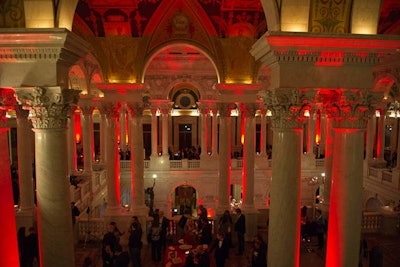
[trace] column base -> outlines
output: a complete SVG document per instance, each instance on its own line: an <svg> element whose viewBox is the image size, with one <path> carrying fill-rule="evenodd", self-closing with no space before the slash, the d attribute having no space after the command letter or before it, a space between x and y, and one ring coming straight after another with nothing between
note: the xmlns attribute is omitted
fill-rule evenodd
<svg viewBox="0 0 400 267"><path fill-rule="evenodd" d="M27 229L29 229L29 227L33 227L36 223L36 208L31 208L27 209L21 209L16 212L16 225L18 230L20 227L24 227Z"/></svg>

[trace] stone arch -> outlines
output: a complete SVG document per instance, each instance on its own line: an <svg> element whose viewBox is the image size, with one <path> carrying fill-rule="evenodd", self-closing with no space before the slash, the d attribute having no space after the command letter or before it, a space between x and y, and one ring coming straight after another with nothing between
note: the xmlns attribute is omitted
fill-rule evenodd
<svg viewBox="0 0 400 267"><path fill-rule="evenodd" d="M161 53L167 49L176 47L181 46L186 46L192 49L197 51L207 58L212 65L216 74L218 82L220 81L221 74L221 70L218 69L216 62L217 62L216 57L214 57L212 53L205 48L200 45L196 43L185 40L184 42L175 41L166 43L157 47L148 53L144 61L145 63L143 68L141 82L143 83L149 67L154 58Z"/></svg>
<svg viewBox="0 0 400 267"><path fill-rule="evenodd" d="M382 201L377 198L379 197L369 197L365 202L365 203L364 207L365 211L373 211L378 212L383 205Z"/></svg>

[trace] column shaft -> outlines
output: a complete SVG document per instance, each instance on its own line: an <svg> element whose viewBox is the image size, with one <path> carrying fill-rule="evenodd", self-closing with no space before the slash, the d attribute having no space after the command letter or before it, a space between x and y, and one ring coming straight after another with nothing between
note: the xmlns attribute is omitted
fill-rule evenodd
<svg viewBox="0 0 400 267"><path fill-rule="evenodd" d="M213 157L218 155L217 148L218 131L217 128L218 127L218 123L217 119L218 119L217 115L217 111L215 110L213 110L212 123L212 152L211 154Z"/></svg>
<svg viewBox="0 0 400 267"><path fill-rule="evenodd" d="M157 119L156 110L152 109L151 128L151 144L152 152L151 156L153 157L157 157L158 155L158 134Z"/></svg>
<svg viewBox="0 0 400 267"><path fill-rule="evenodd" d="M329 220L326 267L349 266L357 266L359 258L359 251L361 228L362 188L363 170L362 166L363 158L363 130L352 129L334 128L334 143L335 145L333 153L331 193L330 198Z"/></svg>
<svg viewBox="0 0 400 267"><path fill-rule="evenodd" d="M168 142L169 138L168 133L168 113L162 113L162 155L168 157L169 157L168 150L169 143Z"/></svg>
<svg viewBox="0 0 400 267"><path fill-rule="evenodd" d="M86 107L82 108L81 122L82 128L82 140L83 144L84 166L84 170L83 170L85 174L90 174L92 171L93 167L93 145L94 141L93 136L93 126L92 111L92 107Z"/></svg>
<svg viewBox="0 0 400 267"><path fill-rule="evenodd" d="M260 124L261 122L261 130L260 137L261 135L260 150L260 156L267 156L266 150L267 140L267 132L266 117L264 111L261 115Z"/></svg>
<svg viewBox="0 0 400 267"><path fill-rule="evenodd" d="M283 129L274 127L273 140L273 156L271 192L269 230L268 266L299 266L300 224L299 220L301 179L300 180L301 170L302 134L302 129Z"/></svg>
<svg viewBox="0 0 400 267"><path fill-rule="evenodd" d="M219 205L217 213L221 213L225 210L229 208L229 193L230 179L231 157L231 141L230 124L231 118L228 116L220 116L220 132L219 137L220 135L219 142L220 140L219 149L219 183L218 187Z"/></svg>

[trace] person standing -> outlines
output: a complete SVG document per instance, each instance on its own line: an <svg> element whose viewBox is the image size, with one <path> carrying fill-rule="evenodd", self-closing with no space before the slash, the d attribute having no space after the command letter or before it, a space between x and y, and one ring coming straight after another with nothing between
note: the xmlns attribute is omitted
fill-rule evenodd
<svg viewBox="0 0 400 267"><path fill-rule="evenodd" d="M132 219L133 219L132 223L130 227L130 233L128 245L129 249L129 252L133 266L134 267L141 267L142 265L141 259L142 239L143 231L140 223L137 216L133 216Z"/></svg>
<svg viewBox="0 0 400 267"><path fill-rule="evenodd" d="M229 253L229 247L230 249L228 242L225 238L225 236L223 232L219 232L218 231L216 240L213 243L210 248L210 252L213 252L215 249L215 255L214 253L215 259L216 267L223 267L225 266L225 262L228 257Z"/></svg>
<svg viewBox="0 0 400 267"><path fill-rule="evenodd" d="M151 226L149 236L150 234L151 248L151 256L153 261L161 261L161 245L160 241L161 227L159 220L159 218L158 217L153 219Z"/></svg>
<svg viewBox="0 0 400 267"><path fill-rule="evenodd" d="M38 235L33 227L29 227L29 234L26 238L26 261L27 267L31 267L34 266L34 261L40 262L39 255Z"/></svg>
<svg viewBox="0 0 400 267"><path fill-rule="evenodd" d="M170 220L165 217L163 211L159 211L159 219L161 224L160 241L162 251L165 251L167 243L167 233L169 232L170 228Z"/></svg>
<svg viewBox="0 0 400 267"><path fill-rule="evenodd" d="M233 224L232 218L229 211L227 210L225 210L223 214L219 220L218 225L218 231L224 232L226 238L230 246L232 246L232 236L231 232Z"/></svg>
<svg viewBox="0 0 400 267"><path fill-rule="evenodd" d="M242 212L240 208L237 208L236 211L238 217L235 223L234 228L235 232L237 233L238 245L238 251L236 255L243 255L244 251L245 242L244 238L246 230L246 227L245 216Z"/></svg>

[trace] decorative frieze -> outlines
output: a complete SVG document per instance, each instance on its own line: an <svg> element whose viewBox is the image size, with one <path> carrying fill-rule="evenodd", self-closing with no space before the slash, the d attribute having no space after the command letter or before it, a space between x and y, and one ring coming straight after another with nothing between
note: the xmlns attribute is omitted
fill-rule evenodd
<svg viewBox="0 0 400 267"><path fill-rule="evenodd" d="M30 109L32 123L34 128L39 129L55 129L66 128L67 121L68 116L69 118L71 106L77 104L79 97L79 91L70 89L63 89L59 87L36 87L32 88L22 88L16 89L16 96L19 103L25 107Z"/></svg>

